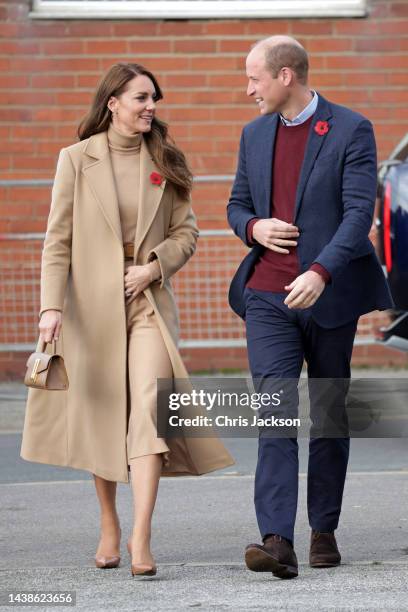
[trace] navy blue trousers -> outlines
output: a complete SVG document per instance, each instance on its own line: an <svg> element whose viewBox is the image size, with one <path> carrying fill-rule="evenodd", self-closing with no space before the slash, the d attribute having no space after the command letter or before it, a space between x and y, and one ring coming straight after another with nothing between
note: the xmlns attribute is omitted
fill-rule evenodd
<svg viewBox="0 0 408 612"><path fill-rule="evenodd" d="M259 380L269 377L299 379L305 359L309 378L336 378L349 379L351 357L357 325L357 320L335 329L323 329L312 319L310 309L300 310L289 310L283 302L288 293L275 293L246 288L246 325L248 356L252 378ZM262 538L271 533L278 534L293 542L298 496L298 445L296 437L264 437L260 432L255 480L255 507L259 528ZM348 461L350 440L348 434L338 438L312 437L313 425L310 439L307 481L307 501L309 524L315 530L322 532L334 531L338 526ZM313 403L309 388L311 420L314 423ZM348 419L344 415L339 415L340 421ZM335 408L345 412L344 405Z"/></svg>

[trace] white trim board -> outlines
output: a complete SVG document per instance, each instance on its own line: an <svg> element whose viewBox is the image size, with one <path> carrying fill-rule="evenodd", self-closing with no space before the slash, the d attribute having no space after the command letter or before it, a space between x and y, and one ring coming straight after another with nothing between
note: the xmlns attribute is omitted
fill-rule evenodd
<svg viewBox="0 0 408 612"><path fill-rule="evenodd" d="M173 19L275 18L363 17L367 15L367 0L207 0L33 0L33 8L30 14L30 18L45 19Z"/></svg>

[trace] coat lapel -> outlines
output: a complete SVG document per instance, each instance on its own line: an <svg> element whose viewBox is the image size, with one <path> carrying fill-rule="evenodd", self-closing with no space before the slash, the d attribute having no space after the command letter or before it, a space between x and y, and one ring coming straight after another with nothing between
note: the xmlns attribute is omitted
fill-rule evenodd
<svg viewBox="0 0 408 612"><path fill-rule="evenodd" d="M258 185L264 189L260 200L262 208L260 212L260 218L269 218L271 209L272 185L272 173L275 141L278 122L278 115L274 114L273 116L267 118L267 124L262 126L262 131L259 149L259 166L261 169L261 177Z"/></svg>
<svg viewBox="0 0 408 612"><path fill-rule="evenodd" d="M84 151L88 159L88 163L85 163L82 171L85 176L105 218L115 235L122 246L122 235L118 201L110 157L108 141L106 132L102 132L91 137Z"/></svg>
<svg viewBox="0 0 408 612"><path fill-rule="evenodd" d="M324 135L317 134L314 128L318 121L325 121L332 117L330 106L327 100L318 94L319 97L317 109L313 118L307 142L302 166L298 183L296 195L294 222L295 224L300 207L304 191L315 161L318 154L325 140L330 132L330 122L329 125L329 132Z"/></svg>
<svg viewBox="0 0 408 612"><path fill-rule="evenodd" d="M165 180L159 185L152 184L150 176L154 172L158 173L158 170L154 162L144 139L142 140L140 159L140 184L138 214L134 246L134 261L136 261L137 253L146 235L149 230L157 211L165 188L166 182Z"/></svg>

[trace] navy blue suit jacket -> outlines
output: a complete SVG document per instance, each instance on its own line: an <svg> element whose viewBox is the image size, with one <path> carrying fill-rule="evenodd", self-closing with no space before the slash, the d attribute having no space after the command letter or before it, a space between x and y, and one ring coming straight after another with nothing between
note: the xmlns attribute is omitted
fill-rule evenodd
<svg viewBox="0 0 408 612"><path fill-rule="evenodd" d="M309 134L297 189L293 223L299 228L297 251L301 272L307 271L313 262L318 262L330 273L331 279L312 309L312 317L323 328L334 328L345 324L372 310L391 308L393 304L387 282L368 235L371 227L376 196L377 174L376 147L372 124L363 116L345 107L330 102L319 94L319 100ZM246 231L247 224L253 217L270 218L274 142L279 118L277 112L258 118L244 127L241 138L237 172L227 208L229 223L236 235L248 246ZM231 283L229 294L230 307L241 317L245 318L244 288L256 261L264 248L256 244L242 261ZM314 127L317 121L327 121L330 130L324 135L316 134Z"/></svg>

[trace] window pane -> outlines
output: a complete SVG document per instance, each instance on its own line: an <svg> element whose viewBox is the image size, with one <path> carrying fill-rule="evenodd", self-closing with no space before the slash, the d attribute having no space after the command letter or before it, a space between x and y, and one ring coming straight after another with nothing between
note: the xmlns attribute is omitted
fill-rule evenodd
<svg viewBox="0 0 408 612"><path fill-rule="evenodd" d="M325 17L357 17L367 15L367 0L306 0L34 0L32 17L71 18L127 18L136 19L219 18L236 18Z"/></svg>

